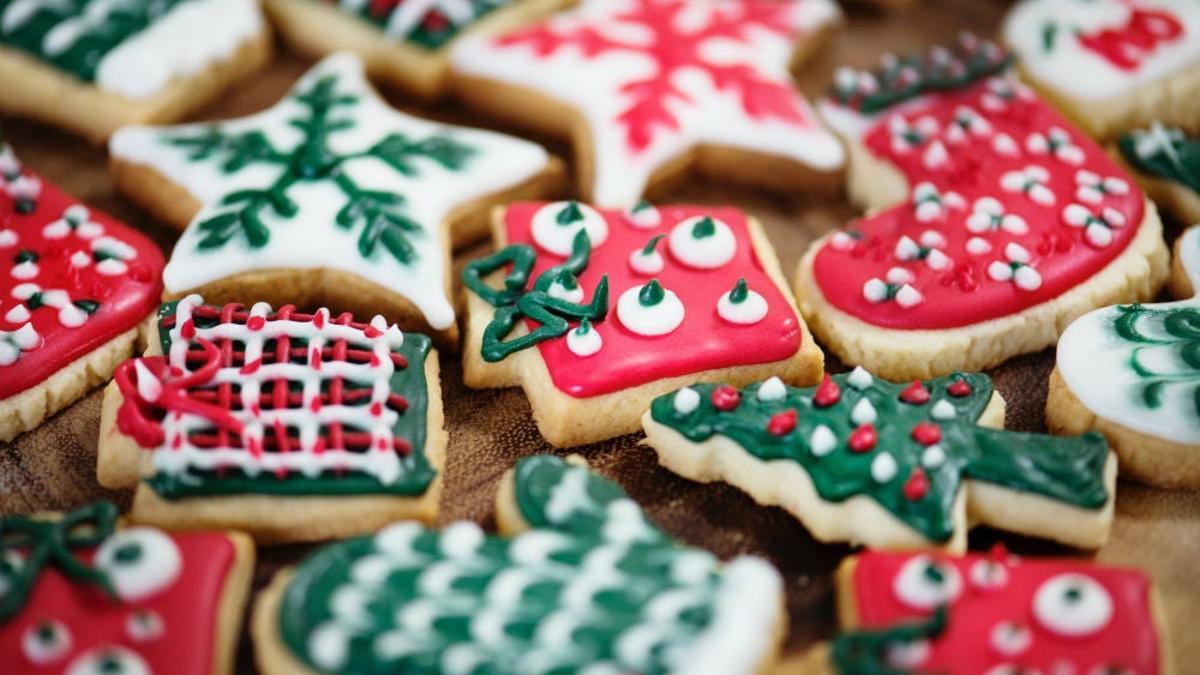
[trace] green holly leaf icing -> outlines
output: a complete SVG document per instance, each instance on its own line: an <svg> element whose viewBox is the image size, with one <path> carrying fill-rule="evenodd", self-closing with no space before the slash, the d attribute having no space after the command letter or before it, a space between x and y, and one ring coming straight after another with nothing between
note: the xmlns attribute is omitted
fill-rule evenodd
<svg viewBox="0 0 1200 675"><path fill-rule="evenodd" d="M964 478L987 482L1092 509L1102 508L1109 500L1103 477L1109 450L1102 436L1094 433L1068 438L984 428L976 425L993 394L993 384L986 375L960 373L919 383L924 393L907 391L917 386L886 383L861 370L836 376L823 386L802 389L787 387L784 397L758 396L759 383L742 389L739 397L717 396L725 410L716 408L713 394L719 385L700 384L690 387L699 394L699 406L681 413L675 406L675 393L655 399L650 410L654 421L672 428L696 444L718 435L727 437L757 459L795 461L808 473L822 499L836 503L864 494L931 541L947 541L955 531L950 512ZM795 410L794 426L776 424L778 414L789 415ZM929 433L936 426L936 442L916 431L919 424ZM832 391L836 386L836 400L819 395L818 388ZM869 416L872 436L858 430Z"/></svg>
<svg viewBox="0 0 1200 675"><path fill-rule="evenodd" d="M1118 144L1123 156L1139 171L1148 175L1181 184L1200 195L1200 139L1187 137L1181 129L1165 127L1156 122L1148 129L1131 131L1120 138Z"/></svg>
<svg viewBox="0 0 1200 675"><path fill-rule="evenodd" d="M615 484L554 456L528 456L517 464L514 481L516 506L531 529L513 538L486 535L472 522L458 522L437 533L415 523L398 523L373 536L337 543L319 550L300 565L285 592L277 618L285 645L304 663L318 672L389 673L646 673L688 672L701 658L720 672L751 671L764 653L755 649L729 650L726 640L766 646L781 589L777 573L759 559L743 558L723 566L709 553L675 543L648 522L640 508Z"/></svg>

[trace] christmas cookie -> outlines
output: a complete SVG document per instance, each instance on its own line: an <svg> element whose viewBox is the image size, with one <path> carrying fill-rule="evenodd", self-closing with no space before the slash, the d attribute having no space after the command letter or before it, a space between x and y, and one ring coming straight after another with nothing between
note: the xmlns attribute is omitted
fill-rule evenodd
<svg viewBox="0 0 1200 675"><path fill-rule="evenodd" d="M921 552L893 553L872 551L847 558L838 569L836 579L839 618L845 633L834 642L826 668L812 672L867 673L1123 673L1150 675L1173 672L1165 639L1166 629L1157 594L1150 579L1140 571L1071 560L1016 558L998 548L990 553L952 557Z"/></svg>
<svg viewBox="0 0 1200 675"><path fill-rule="evenodd" d="M1156 485L1171 487L1200 487L1200 298L1193 295L1200 286L1200 228L1193 227L1177 240L1173 286L1192 299L1162 304L1113 306L1091 312L1072 323L1062 335L1058 348L1056 368L1051 376L1046 411L1047 425L1056 432L1074 434L1093 429L1104 434L1120 457L1122 474Z"/></svg>
<svg viewBox="0 0 1200 675"><path fill-rule="evenodd" d="M516 203L497 213L494 235L498 253L468 263L463 273L468 296L463 378L468 386L479 388L523 386L540 431L552 445L566 448L638 431L638 419L654 397L684 385L702 381L752 382L774 374L793 384L815 383L823 370L823 357L797 312L770 245L757 222L736 208L642 205L629 211L597 209L578 202Z"/></svg>
<svg viewBox="0 0 1200 675"><path fill-rule="evenodd" d="M7 673L88 675L97 673L143 675L155 672L182 675L232 674L245 600L249 590L255 557L253 544L245 535L233 532L168 533L151 527L118 527L116 506L110 502L97 502L68 513L34 517L12 515L0 517L0 638L0 671Z"/></svg>
<svg viewBox="0 0 1200 675"><path fill-rule="evenodd" d="M312 541L363 533L400 518L430 521L436 517L445 444L437 357L425 335L401 332L378 315L366 324L321 308L309 315L289 305L273 310L268 304L208 306L195 295L162 306L157 323L157 337L144 357L120 365L102 403L97 473L101 484L111 488L136 487L130 516L134 521L175 528L232 528L246 531L262 542Z"/></svg>
<svg viewBox="0 0 1200 675"><path fill-rule="evenodd" d="M1117 460L1098 433L1069 438L1004 431L1004 402L986 375L958 373L937 379L900 384L885 383L859 367L849 374L826 376L820 385L806 389L789 388L775 378L739 390L727 385L697 384L657 398L643 418L648 444L655 449L663 466L693 481L726 481L750 494L759 504L780 506L798 518L820 541L846 541L876 548L938 547L955 552L965 550L968 527L980 524L1092 549L1106 542L1112 519Z"/></svg>
<svg viewBox="0 0 1200 675"><path fill-rule="evenodd" d="M478 32L487 33L529 22L567 4L571 0L265 0L265 6L284 38L298 50L317 58L341 50L351 50L363 59L370 74L423 99L434 99L445 91L449 76L448 50L461 37Z"/></svg>
<svg viewBox="0 0 1200 675"><path fill-rule="evenodd" d="M992 367L1013 356L1050 347L1070 320L1104 304L1150 299L1167 278L1167 256L1157 212L1135 183L1097 146L1048 105L1007 76L1009 57L995 45L966 35L954 49L935 48L924 56L886 58L876 72L841 71L820 110L850 146L850 195L871 213L816 241L802 259L795 287L803 310L817 336L845 362L859 364L896 381Z"/></svg>
<svg viewBox="0 0 1200 675"><path fill-rule="evenodd" d="M118 363L131 356L141 340L142 324L155 310L161 290L162 255L153 242L109 217L76 201L22 166L10 147L0 142L0 441L7 441L69 405L110 377Z"/></svg>
<svg viewBox="0 0 1200 675"><path fill-rule="evenodd" d="M173 121L217 96L232 83L255 71L269 59L272 40L256 0L0 0L0 82L4 83L0 104L1 113L27 116L77 132L95 141L102 141L126 124Z"/></svg>
<svg viewBox="0 0 1200 675"><path fill-rule="evenodd" d="M1200 131L1200 35L1200 6L1191 0L1021 0L1007 15L1002 30L1004 41L1013 48L1022 76L1092 136L1103 139L1112 138L1122 131L1159 121L1186 126L1193 132Z"/></svg>
<svg viewBox="0 0 1200 675"><path fill-rule="evenodd" d="M173 300L197 291L214 302L294 303L308 310L321 306L366 316L380 313L408 330L432 333L451 345L457 334L449 293L451 245L484 235L488 207L511 198L542 195L555 181L559 167L540 146L490 132L446 126L397 113L370 90L357 57L341 53L323 60L302 77L283 101L263 113L222 123L123 128L109 143L117 186L163 220L185 230L163 273L166 297Z"/></svg>
<svg viewBox="0 0 1200 675"><path fill-rule="evenodd" d="M1121 157L1129 166L1152 199L1180 221L1189 224L1200 223L1200 137L1187 135L1182 129L1165 127L1157 122L1146 129L1135 130L1122 135L1118 143Z"/></svg>
<svg viewBox="0 0 1200 675"><path fill-rule="evenodd" d="M702 0L582 0L578 7L537 23L500 34L466 38L451 51L458 95L475 108L547 134L572 138L580 190L585 199L604 207L630 208L652 188L693 168L731 180L792 191L799 185L834 185L843 162L843 148L822 127L792 82L788 64L815 48L819 37L840 18L835 4L828 0L741 0L719 3Z"/></svg>
<svg viewBox="0 0 1200 675"><path fill-rule="evenodd" d="M769 671L785 625L782 580L767 562L747 555L723 564L706 551L680 545L649 522L641 510L616 484L553 456L537 455L523 459L505 477L496 503L501 535L488 535L472 522L455 522L438 533L411 522L395 523L372 536L337 543L319 550L297 566L279 572L257 602L252 629L258 666L265 675L283 674L400 672L409 673L607 673L746 674Z"/></svg>

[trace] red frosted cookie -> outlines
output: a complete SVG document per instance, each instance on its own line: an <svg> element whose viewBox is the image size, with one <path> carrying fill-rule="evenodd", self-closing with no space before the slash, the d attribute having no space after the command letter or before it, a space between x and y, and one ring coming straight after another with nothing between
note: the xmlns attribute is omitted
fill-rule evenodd
<svg viewBox="0 0 1200 675"><path fill-rule="evenodd" d="M87 208L23 167L7 145L0 145L0 442L35 427L109 377L117 363L131 355L143 321L155 310L161 290L162 255L153 242L104 214Z"/></svg>

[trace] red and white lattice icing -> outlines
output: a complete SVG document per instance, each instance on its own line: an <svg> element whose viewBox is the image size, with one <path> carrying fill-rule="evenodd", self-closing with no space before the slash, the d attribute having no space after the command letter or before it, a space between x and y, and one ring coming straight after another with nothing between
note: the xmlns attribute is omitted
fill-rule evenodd
<svg viewBox="0 0 1200 675"><path fill-rule="evenodd" d="M1143 219L1144 197L1135 184L1103 151L1033 93L1004 77L991 77L948 92L929 94L869 116L826 98L821 109L837 132L864 146L873 159L895 166L911 188L906 202L852 223L826 241L814 258L814 275L822 293L837 308L868 323L892 329L945 329L1007 316L1052 299L1092 277L1118 256L1135 236Z"/></svg>
<svg viewBox="0 0 1200 675"><path fill-rule="evenodd" d="M731 0L721 3L692 0L584 0L577 8L496 37L467 38L452 50L453 66L460 72L534 90L577 109L588 125L593 166L592 200L600 206L629 207L637 202L654 171L699 145L727 146L786 157L823 171L839 169L844 157L839 143L822 128L792 83L789 70L794 41L808 37L837 19L839 10L828 0Z"/></svg>
<svg viewBox="0 0 1200 675"><path fill-rule="evenodd" d="M948 626L940 636L890 648L886 657L893 667L919 672L1001 673L1021 672L1097 674L1114 673L1157 675L1162 665L1149 579L1142 572L1069 560L1015 558L998 549L988 554L971 554L960 557L915 553L867 552L856 557L851 590L859 629L868 630L895 626L930 616L939 605L948 607Z"/></svg>
<svg viewBox="0 0 1200 675"><path fill-rule="evenodd" d="M247 311L237 304L213 307L194 295L180 300L169 324L170 348L168 355L134 360L119 369L115 378L127 399L118 416L118 426L144 447L154 449L155 472L171 474L235 467L252 477L263 472L298 473L312 478L327 470L363 471L388 486L402 477L400 457L411 453L411 443L393 431L409 401L390 386L393 373L411 366L397 351L404 339L400 330L377 315L369 324L354 323L348 313L333 318L325 308L303 315L287 305L274 312L267 303L256 303ZM166 410L160 422L148 410Z"/></svg>
<svg viewBox="0 0 1200 675"><path fill-rule="evenodd" d="M0 401L41 383L55 372L135 326L156 308L161 289L162 256L155 245L144 237L103 214L82 205L22 167L8 146L0 146Z"/></svg>

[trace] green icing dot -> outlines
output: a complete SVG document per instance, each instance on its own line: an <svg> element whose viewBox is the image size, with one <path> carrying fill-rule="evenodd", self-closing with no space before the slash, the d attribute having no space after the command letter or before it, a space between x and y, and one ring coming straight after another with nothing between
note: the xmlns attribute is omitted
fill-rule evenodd
<svg viewBox="0 0 1200 675"><path fill-rule="evenodd" d="M120 564L128 564L136 562L141 559L143 553L141 544L134 542L129 542L118 547L114 554L114 560Z"/></svg>
<svg viewBox="0 0 1200 675"><path fill-rule="evenodd" d="M88 314L92 314L96 312L99 307L99 303L93 300L85 299L73 301L74 305Z"/></svg>
<svg viewBox="0 0 1200 675"><path fill-rule="evenodd" d="M730 302L737 304L744 302L748 296L748 287L744 277L739 279L729 294Z"/></svg>
<svg viewBox="0 0 1200 675"><path fill-rule="evenodd" d="M560 225L570 225L584 219L583 213L578 203L574 201L570 201L564 208L560 210L556 217L556 222Z"/></svg>
<svg viewBox="0 0 1200 675"><path fill-rule="evenodd" d="M21 250L15 257L15 262L19 264L27 262L36 262L39 258L35 252L28 250Z"/></svg>
<svg viewBox="0 0 1200 675"><path fill-rule="evenodd" d="M665 293L662 287L656 279L653 279L644 286L639 293L638 298L639 304L645 307L650 307L661 303L665 296Z"/></svg>
<svg viewBox="0 0 1200 675"><path fill-rule="evenodd" d="M638 213L646 210L652 208L652 204L648 200L642 199L633 207L632 212L634 213Z"/></svg>
<svg viewBox="0 0 1200 675"><path fill-rule="evenodd" d="M945 578L944 572L936 565L930 563L924 570L923 575L929 580L935 583L940 584L944 582Z"/></svg>
<svg viewBox="0 0 1200 675"><path fill-rule="evenodd" d="M715 235L716 231L716 226L714 220L709 216L705 216L693 226L691 234L695 238L699 239L709 237Z"/></svg>
<svg viewBox="0 0 1200 675"><path fill-rule="evenodd" d="M590 320L585 317L580 322L578 326L575 331L577 335L585 335L592 331L592 325Z"/></svg>
<svg viewBox="0 0 1200 675"><path fill-rule="evenodd" d="M1079 602L1083 596L1083 592L1081 588L1077 586L1069 586L1064 592L1064 599L1071 604Z"/></svg>

